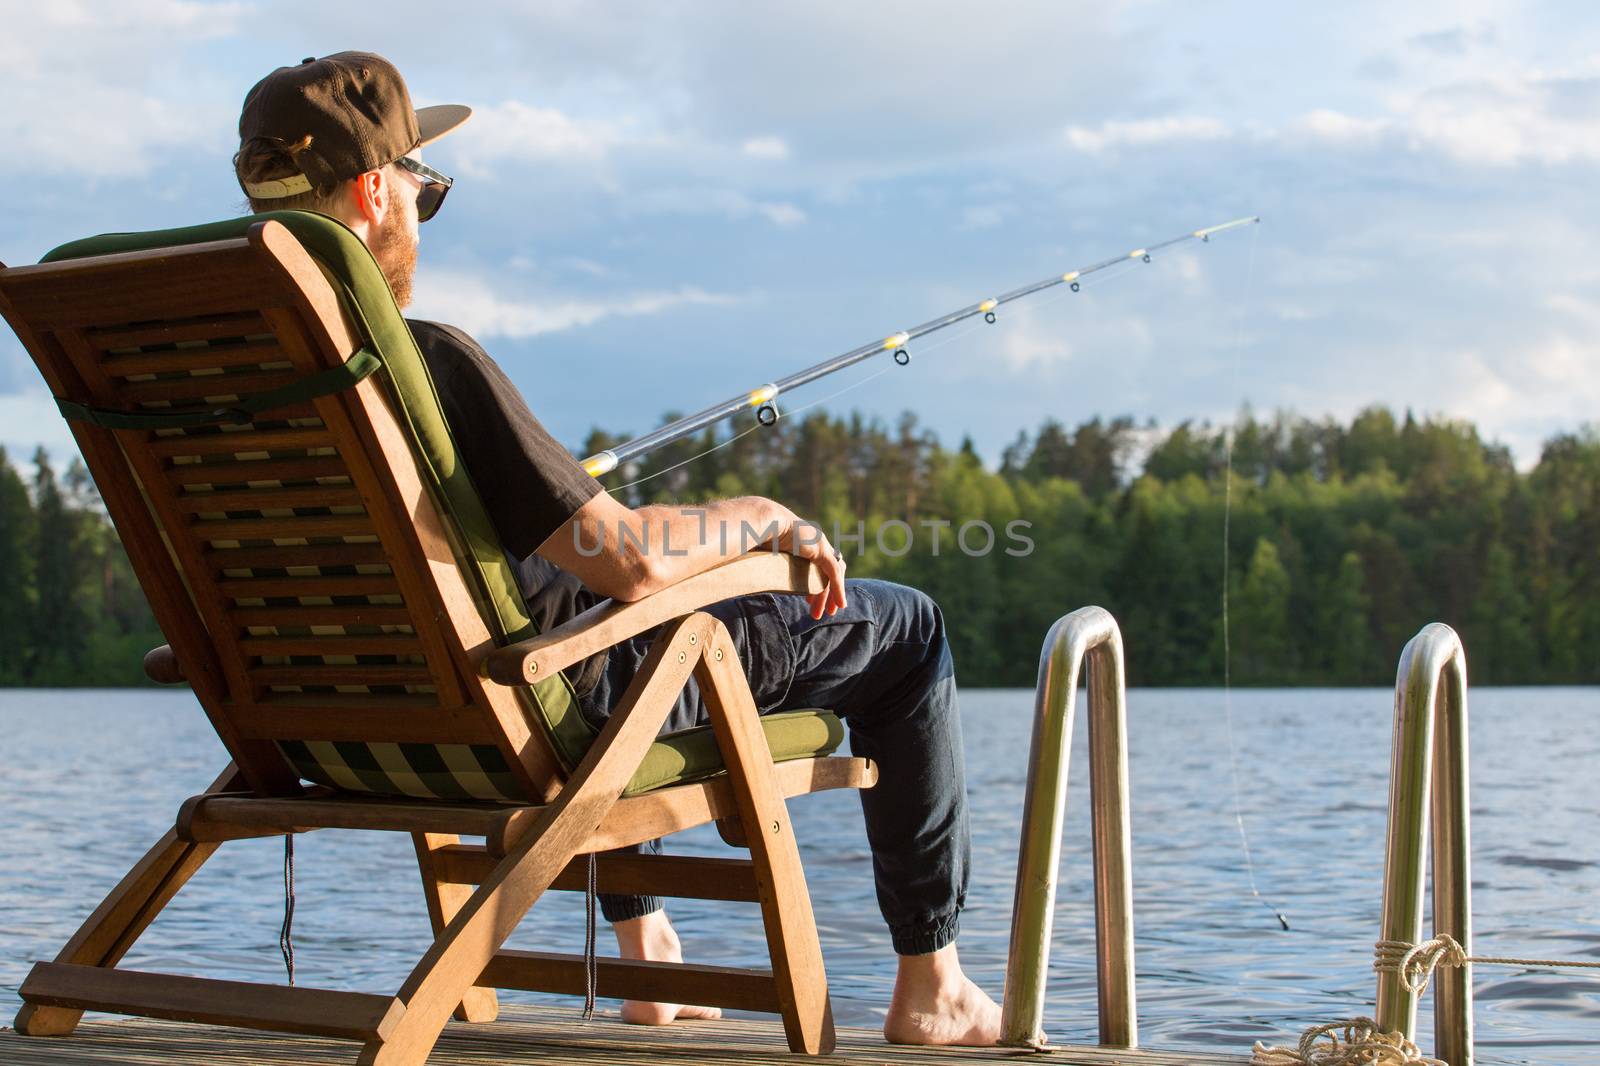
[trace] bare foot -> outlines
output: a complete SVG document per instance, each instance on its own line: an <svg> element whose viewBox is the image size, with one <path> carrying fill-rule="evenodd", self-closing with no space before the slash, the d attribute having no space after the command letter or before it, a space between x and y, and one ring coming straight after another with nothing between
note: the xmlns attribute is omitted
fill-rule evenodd
<svg viewBox="0 0 1600 1066"><path fill-rule="evenodd" d="M622 957L629 959L676 963L683 961L680 942L663 909L640 918L615 923L613 927ZM678 1019L713 1019L722 1017L720 1008L633 1000L623 1000L620 1016L625 1023L660 1026Z"/></svg>
<svg viewBox="0 0 1600 1066"><path fill-rule="evenodd" d="M992 1046L999 1040L1001 1013L999 1006L961 971L954 944L935 952L927 955L901 956L897 979L883 1031L887 1042L898 1044L929 1045Z"/></svg>

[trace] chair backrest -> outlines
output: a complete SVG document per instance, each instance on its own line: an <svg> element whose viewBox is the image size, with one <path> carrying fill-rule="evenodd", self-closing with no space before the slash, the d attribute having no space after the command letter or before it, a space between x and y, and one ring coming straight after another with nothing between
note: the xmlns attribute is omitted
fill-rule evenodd
<svg viewBox="0 0 1600 1066"><path fill-rule="evenodd" d="M449 799L538 800L551 797L592 738L563 676L520 691L484 683L478 665L490 648L532 632L510 567L449 435L424 363L370 254L347 228L323 216L284 211L179 231L110 235L61 247L36 266L0 269L0 306L58 399L180 667L252 788L270 795L299 791L301 778L346 789Z"/></svg>

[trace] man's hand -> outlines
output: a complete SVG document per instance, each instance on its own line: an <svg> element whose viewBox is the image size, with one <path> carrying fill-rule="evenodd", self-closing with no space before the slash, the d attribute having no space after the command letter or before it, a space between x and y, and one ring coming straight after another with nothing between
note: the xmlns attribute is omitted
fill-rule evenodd
<svg viewBox="0 0 1600 1066"><path fill-rule="evenodd" d="M814 563L821 572L824 582L824 589L807 597L812 618L818 620L846 606L845 575L846 564L842 554L833 547L819 526L795 517L779 538L776 546L779 550Z"/></svg>

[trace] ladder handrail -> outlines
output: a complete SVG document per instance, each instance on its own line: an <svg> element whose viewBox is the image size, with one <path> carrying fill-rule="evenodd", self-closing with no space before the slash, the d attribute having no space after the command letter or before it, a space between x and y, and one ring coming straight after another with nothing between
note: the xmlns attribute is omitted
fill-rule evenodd
<svg viewBox="0 0 1600 1066"><path fill-rule="evenodd" d="M1114 618L1100 607L1084 607L1059 619L1048 633L1041 653L1002 1015L1002 1045L1034 1047L1041 1028L1077 690L1081 668L1088 662L1089 735L1094 866L1099 1037L1102 1046L1137 1047L1124 656L1120 632Z"/></svg>
<svg viewBox="0 0 1600 1066"><path fill-rule="evenodd" d="M1471 954L1470 816L1468 790L1467 679L1465 651L1456 633L1447 625L1432 622L1405 646L1397 673L1381 939L1415 944L1422 940L1424 892L1431 824L1434 935L1450 935ZM1471 1066L1473 1051L1471 967L1470 963L1434 974L1436 1055L1453 1066ZM1414 1041L1419 997L1406 989L1399 973L1379 970L1375 1019L1381 1031L1401 1031Z"/></svg>

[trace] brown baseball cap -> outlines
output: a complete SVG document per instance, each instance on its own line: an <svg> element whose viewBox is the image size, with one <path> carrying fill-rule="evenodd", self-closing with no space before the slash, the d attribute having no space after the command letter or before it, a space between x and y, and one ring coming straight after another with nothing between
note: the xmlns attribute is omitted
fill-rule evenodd
<svg viewBox="0 0 1600 1066"><path fill-rule="evenodd" d="M414 110L405 82L393 64L374 53L346 51L274 70L252 88L245 99L239 122L240 156L283 155L283 176L241 183L247 195L260 199L284 198L317 189L323 191L360 174L381 167L457 128L471 115L470 107L444 104Z"/></svg>

